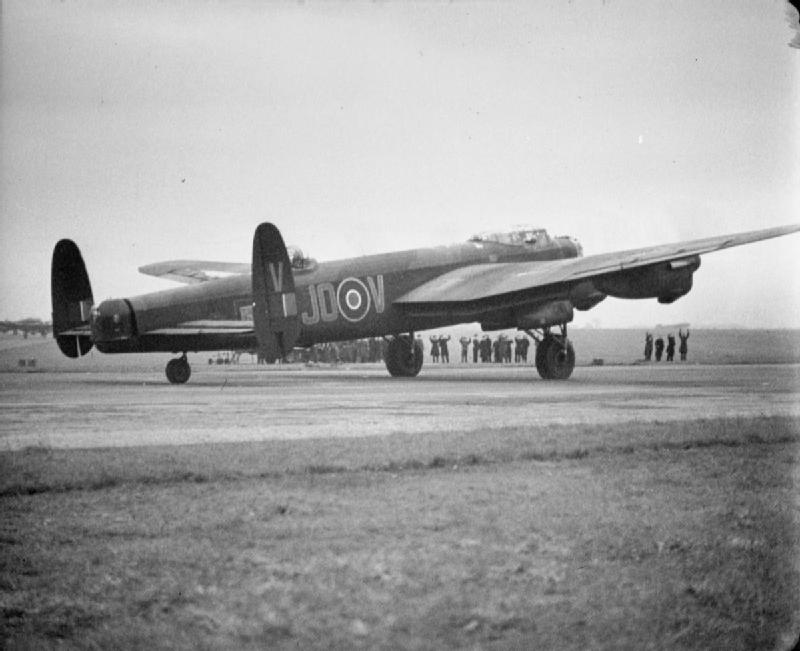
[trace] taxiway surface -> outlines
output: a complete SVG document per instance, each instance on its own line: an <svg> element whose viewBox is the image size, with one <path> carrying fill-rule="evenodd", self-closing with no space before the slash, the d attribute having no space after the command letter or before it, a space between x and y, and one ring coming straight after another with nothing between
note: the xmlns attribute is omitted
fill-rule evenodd
<svg viewBox="0 0 800 651"><path fill-rule="evenodd" d="M394 433L492 430L536 424L605 424L630 421L644 422L738 416L800 415L800 368L799 364L723 366L647 366L579 367L568 382L541 382L532 367L426 367L417 379L391 379L381 364L331 368L197 367L188 385L170 386L162 376L147 373L5 373L0 376L0 449L19 449L28 446L76 448L390 435Z"/></svg>

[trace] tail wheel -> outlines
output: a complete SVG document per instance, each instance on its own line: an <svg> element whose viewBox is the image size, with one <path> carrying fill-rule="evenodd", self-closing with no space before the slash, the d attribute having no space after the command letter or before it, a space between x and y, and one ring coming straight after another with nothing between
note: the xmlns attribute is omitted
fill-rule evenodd
<svg viewBox="0 0 800 651"><path fill-rule="evenodd" d="M168 362L165 370L167 379L173 384L184 384L189 380L191 373L191 368L185 356L179 358L173 359Z"/></svg>
<svg viewBox="0 0 800 651"><path fill-rule="evenodd" d="M385 363L388 371L394 377L415 377L420 371L423 364L423 349L421 343L408 336L400 336L389 341Z"/></svg>
<svg viewBox="0 0 800 651"><path fill-rule="evenodd" d="M536 364L537 370L542 378L548 380L565 380L571 376L575 363L575 355L573 346L566 337L555 335L549 335L544 337L537 347L536 354Z"/></svg>

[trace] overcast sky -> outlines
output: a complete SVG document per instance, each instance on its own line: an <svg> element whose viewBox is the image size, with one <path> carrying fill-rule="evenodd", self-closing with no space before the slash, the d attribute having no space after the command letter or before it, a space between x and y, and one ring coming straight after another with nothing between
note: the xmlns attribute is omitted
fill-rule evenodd
<svg viewBox="0 0 800 651"><path fill-rule="evenodd" d="M410 3L114 2L38 2L2 1L2 139L0 143L0 318L50 317L49 266L54 242L68 236L81 246L97 301L173 287L172 283L139 275L138 265L177 257L248 262L253 231L261 220L277 223L286 240L321 260L460 241L475 232L524 222L580 238L587 254L800 222L800 50L791 46L793 10L783 1ZM575 320L617 326L680 322L800 328L800 234L705 256L692 292L672 305L610 299Z"/></svg>

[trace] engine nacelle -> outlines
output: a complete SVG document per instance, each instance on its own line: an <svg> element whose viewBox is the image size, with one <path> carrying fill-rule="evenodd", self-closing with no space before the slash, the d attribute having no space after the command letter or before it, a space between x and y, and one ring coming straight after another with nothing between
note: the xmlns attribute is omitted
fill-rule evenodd
<svg viewBox="0 0 800 651"><path fill-rule="evenodd" d="M559 299L548 302L535 307L513 312L509 310L501 315L494 315L494 320L484 319L480 321L482 330L489 331L509 328L528 329L539 329L571 322L574 317L573 305L569 299Z"/></svg>
<svg viewBox="0 0 800 651"><path fill-rule="evenodd" d="M657 298L660 303L670 303L689 292L692 288L693 274L700 265L699 255L688 258L661 263L639 268L617 272L602 277L595 280L596 287L601 291L611 296L628 299L651 298Z"/></svg>
<svg viewBox="0 0 800 651"><path fill-rule="evenodd" d="M516 315L516 327L523 329L538 329L570 322L574 319L573 304L568 300L557 300L546 304L542 305L535 309L522 314Z"/></svg>

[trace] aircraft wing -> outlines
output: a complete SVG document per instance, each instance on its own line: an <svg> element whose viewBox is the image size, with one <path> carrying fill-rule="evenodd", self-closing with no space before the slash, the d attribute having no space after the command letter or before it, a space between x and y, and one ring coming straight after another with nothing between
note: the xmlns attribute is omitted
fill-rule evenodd
<svg viewBox="0 0 800 651"><path fill-rule="evenodd" d="M196 284L224 276L250 273L251 269L250 264L213 261L189 260L174 260L149 264L137 268L141 273L187 284Z"/></svg>
<svg viewBox="0 0 800 651"><path fill-rule="evenodd" d="M564 283L572 283L613 273L626 272L634 276L650 265L692 258L699 255L800 231L800 224L784 226L639 249L560 260L481 264L459 268L434 278L397 299L395 304L413 309L414 304L422 307L439 304L444 306L478 302L520 292L529 292Z"/></svg>

